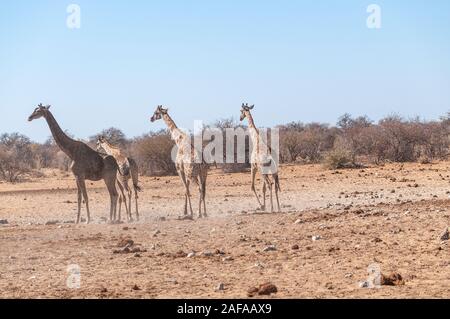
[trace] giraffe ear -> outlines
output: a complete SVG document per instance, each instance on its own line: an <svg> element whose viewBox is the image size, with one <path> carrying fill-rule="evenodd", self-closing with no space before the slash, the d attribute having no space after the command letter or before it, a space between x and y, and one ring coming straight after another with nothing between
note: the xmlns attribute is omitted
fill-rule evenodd
<svg viewBox="0 0 450 319"><path fill-rule="evenodd" d="M249 107L248 106L249 110L252 110L253 109L255 105L253 105Z"/></svg>
<svg viewBox="0 0 450 319"><path fill-rule="evenodd" d="M47 105L46 108L48 111L50 109L51 105Z"/></svg>

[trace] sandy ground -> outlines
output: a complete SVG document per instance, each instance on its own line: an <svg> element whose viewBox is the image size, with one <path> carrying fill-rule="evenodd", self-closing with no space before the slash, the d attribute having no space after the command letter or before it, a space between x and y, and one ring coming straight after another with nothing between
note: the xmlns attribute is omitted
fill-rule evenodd
<svg viewBox="0 0 450 319"><path fill-rule="evenodd" d="M449 198L450 162L431 164L395 164L361 170L328 171L319 166L285 166L281 167L282 213L263 213L256 211L256 200L250 190L250 174L224 174L214 170L209 175L207 201L209 215L208 219L179 220L184 202L182 187L178 177L156 178L140 178L144 190L140 195L141 221L114 225L107 224L109 199L102 182L89 183L89 195L94 223L75 225L76 207L75 181L71 175L48 171L46 177L15 185L0 183L0 220L5 219L9 222L0 226L0 298L224 298L247 297L248 288L267 282L273 283L279 291L270 298L401 298L450 298L450 249L446 241L440 241L440 235L450 224ZM404 285L375 288L360 288L359 283L368 279L368 266L379 269L383 274L398 273L403 277ZM72 278L68 265L78 265L80 273L80 288L75 288L66 281ZM125 238L135 241L130 253L113 253L122 250L117 244ZM195 211L198 205L196 189L192 198ZM312 236L320 236L318 240L312 240ZM224 290L216 289L222 283Z"/></svg>

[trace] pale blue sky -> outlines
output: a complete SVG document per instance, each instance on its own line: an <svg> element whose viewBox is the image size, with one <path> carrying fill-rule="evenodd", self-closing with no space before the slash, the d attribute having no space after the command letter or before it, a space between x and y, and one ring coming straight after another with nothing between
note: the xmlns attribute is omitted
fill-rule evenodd
<svg viewBox="0 0 450 319"><path fill-rule="evenodd" d="M174 0L159 1L17 0L0 2L0 132L21 132L40 142L51 135L44 121L28 123L27 118L38 103L52 104L53 112L62 127L79 138L85 138L111 126L119 127L130 137L163 127L161 123L151 124L149 118L158 104L167 105L179 126L192 129L194 120L214 121L219 118L238 116L241 102L256 103L254 115L258 126L271 126L292 121L315 121L335 123L338 116L346 112L356 115L366 114L375 120L394 112L407 117L418 116L427 119L434 119L450 110L450 0L391 0L379 1L289 0L273 1L256 0L238 1ZM81 6L81 30L71 30L66 27L66 8L72 2ZM382 30L367 29L367 7L372 2L382 7Z"/></svg>

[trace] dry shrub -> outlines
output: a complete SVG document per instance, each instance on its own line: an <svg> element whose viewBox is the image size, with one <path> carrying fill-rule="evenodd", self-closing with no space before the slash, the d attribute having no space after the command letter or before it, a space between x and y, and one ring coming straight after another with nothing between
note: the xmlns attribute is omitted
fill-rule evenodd
<svg viewBox="0 0 450 319"><path fill-rule="evenodd" d="M354 159L354 155L352 152L350 147L346 144L344 139L341 137L336 140L335 144L333 149L326 154L324 162L324 166L328 169L336 169L355 168L356 166Z"/></svg>
<svg viewBox="0 0 450 319"><path fill-rule="evenodd" d="M280 160L285 163L290 162L295 162L300 160L304 162L313 163L320 162L326 152L332 149L337 132L335 128L330 128L327 124L313 123L305 125L296 121L283 126L279 126L280 132Z"/></svg>
<svg viewBox="0 0 450 319"><path fill-rule="evenodd" d="M150 176L173 175L177 175L176 167L171 155L174 145L169 132L165 130L158 132L149 134L134 140L131 147L133 156L137 161L139 166L140 172L145 175Z"/></svg>
<svg viewBox="0 0 450 319"><path fill-rule="evenodd" d="M17 133L12 134L3 134L0 138L0 179L13 183L19 182L23 177L31 171L33 162L33 156L30 139Z"/></svg>

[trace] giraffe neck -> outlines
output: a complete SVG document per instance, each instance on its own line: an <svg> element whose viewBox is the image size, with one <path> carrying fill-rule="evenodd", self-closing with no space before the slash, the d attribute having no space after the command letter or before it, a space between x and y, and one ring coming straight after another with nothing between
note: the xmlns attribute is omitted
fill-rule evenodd
<svg viewBox="0 0 450 319"><path fill-rule="evenodd" d="M178 146L180 146L179 143L181 143L186 135L185 134L185 133L180 130L172 119L168 114L164 114L163 117L163 119L166 124L168 128L171 133L171 136L172 138Z"/></svg>
<svg viewBox="0 0 450 319"><path fill-rule="evenodd" d="M253 145L257 146L258 144L259 146L259 132L255 125L253 118L250 112L247 112L247 117L249 125L250 138L252 139Z"/></svg>
<svg viewBox="0 0 450 319"><path fill-rule="evenodd" d="M104 141L106 142L101 143L102 148L105 150L106 154L107 154L114 157L120 166L127 165L128 161L128 160L125 154L122 153L121 149L112 145L108 142Z"/></svg>
<svg viewBox="0 0 450 319"><path fill-rule="evenodd" d="M67 136L64 132L60 127L50 111L47 111L45 118L50 129L53 137L56 143L64 153L72 159L74 159L76 154L77 145L78 143L74 140Z"/></svg>
<svg viewBox="0 0 450 319"><path fill-rule="evenodd" d="M112 155L113 156L121 154L120 149L119 149L113 146L107 142L103 142L101 145L102 147L108 155Z"/></svg>

